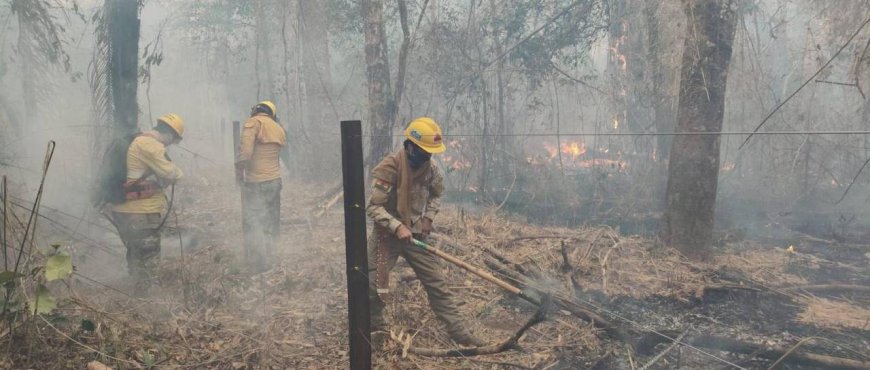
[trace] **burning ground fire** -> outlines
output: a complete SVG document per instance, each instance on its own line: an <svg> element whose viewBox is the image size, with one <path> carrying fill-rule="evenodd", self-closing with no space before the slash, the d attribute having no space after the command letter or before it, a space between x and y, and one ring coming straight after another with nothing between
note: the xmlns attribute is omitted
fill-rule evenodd
<svg viewBox="0 0 870 370"><path fill-rule="evenodd" d="M626 160L616 160L604 158L595 158L583 159L589 150L583 141L571 141L561 143L558 148L554 145L545 142L543 146L547 154L545 160L549 163L553 163L560 164L568 168L585 169L599 167L606 167L615 168L621 171L625 171L629 165ZM537 156L527 157L527 163L535 165L542 163ZM561 163L559 156L561 152Z"/></svg>
<svg viewBox="0 0 870 370"><path fill-rule="evenodd" d="M526 158L527 163L533 165L553 164L563 166L570 169L577 169L604 168L615 169L621 172L627 171L628 162L620 159L598 158L586 158L590 148L582 141L566 141L557 146L547 142L542 143L545 155L535 153ZM442 154L439 158L447 172L467 170L473 166L472 160L461 153L454 154ZM455 142L449 145L453 149L458 149L462 145ZM605 154L609 152L605 147L596 152Z"/></svg>

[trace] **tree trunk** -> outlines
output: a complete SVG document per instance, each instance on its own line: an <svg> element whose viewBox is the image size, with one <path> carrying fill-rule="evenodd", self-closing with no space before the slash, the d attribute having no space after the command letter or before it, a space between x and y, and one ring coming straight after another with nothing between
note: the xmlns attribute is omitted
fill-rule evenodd
<svg viewBox="0 0 870 370"><path fill-rule="evenodd" d="M723 117L728 66L730 61L737 17L732 0L692 0L685 3L688 22L687 35L684 45L678 113L677 132L721 132ZM702 259L710 255L708 250L712 237L720 157L720 138L715 135L686 135L675 137L670 156L667 192L667 208L664 234L667 242L692 258Z"/></svg>
<svg viewBox="0 0 870 370"><path fill-rule="evenodd" d="M650 1L645 4L644 13L646 18L648 45L648 64L651 83L649 92L653 110L654 126L657 133L668 133L674 131L675 121L675 116L672 108L674 100L670 94L671 67L667 66L665 59L666 51L670 49L670 43L666 43L662 36L668 36L663 33L659 20L664 12L660 8L660 1ZM658 163L667 163L672 141L672 136L666 135L656 136L656 159Z"/></svg>
<svg viewBox="0 0 870 370"><path fill-rule="evenodd" d="M110 47L110 82L113 106L112 113L117 135L126 135L138 131L138 111L137 98L138 76L138 48L140 29L139 9L137 0L107 0L109 5L108 32Z"/></svg>
<svg viewBox="0 0 870 370"><path fill-rule="evenodd" d="M366 72L368 91L369 115L369 132L371 136L368 163L371 164L376 163L391 151L392 145L391 131L393 122L391 115L393 108L386 40L384 28L383 5L382 0L362 0L362 7L364 23Z"/></svg>
<svg viewBox="0 0 870 370"><path fill-rule="evenodd" d="M273 48L273 44L270 36L274 31L274 27L271 23L270 15L266 14L266 7L270 5L264 2L268 0L256 0L255 9L255 32L256 54L255 64L257 83L257 101L266 100L274 100L275 92L273 80L274 72L270 52Z"/></svg>
<svg viewBox="0 0 870 370"><path fill-rule="evenodd" d="M329 89L332 84L330 65L330 58L327 5L327 1L311 1L299 0L299 20L303 44L302 57L304 68L305 97L307 109L303 117L307 124L312 124L316 126L322 126L331 121L334 116L329 100Z"/></svg>

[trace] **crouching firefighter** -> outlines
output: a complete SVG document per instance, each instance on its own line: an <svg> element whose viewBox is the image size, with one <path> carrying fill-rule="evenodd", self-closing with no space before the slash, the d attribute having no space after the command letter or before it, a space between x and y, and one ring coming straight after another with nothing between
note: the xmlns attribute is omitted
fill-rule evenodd
<svg viewBox="0 0 870 370"><path fill-rule="evenodd" d="M286 141L285 131L277 122L275 104L270 101L263 101L252 107L250 117L245 123L241 133L239 153L236 163L236 180L242 186L243 202L243 226L245 254L247 262L254 271L261 272L267 270L267 262L280 236L279 230L280 210L280 194L282 186L279 158Z"/></svg>
<svg viewBox="0 0 870 370"><path fill-rule="evenodd" d="M422 117L412 121L404 132L405 140L401 149L383 159L372 171L373 183L367 213L374 223L368 247L368 259L370 266L370 276L377 276L370 285L370 296L373 334L381 335L388 330L384 315L385 305L383 299L389 296L389 273L401 255L412 268L427 292L430 307L438 318L445 324L449 335L457 344L479 346L486 344L472 335L458 310L452 294L448 289L439 263L433 255L412 245L411 238L425 241L433 230L433 220L439 211L441 198L444 188L442 175L436 165L430 161L431 155L445 151L440 128L432 118Z"/></svg>
<svg viewBox="0 0 870 370"><path fill-rule="evenodd" d="M184 122L178 115L169 113L158 118L156 126L151 130L129 136L122 141L127 147L115 142L106 156L115 158L104 158L104 162L117 161L115 167L125 168L113 189L109 189L106 202L113 204L111 217L126 248L126 257L129 273L140 289L146 290L157 281L156 269L160 254L160 231L168 211L168 203L164 188L182 177L182 172L169 158L166 153L166 147L181 141L184 131Z"/></svg>

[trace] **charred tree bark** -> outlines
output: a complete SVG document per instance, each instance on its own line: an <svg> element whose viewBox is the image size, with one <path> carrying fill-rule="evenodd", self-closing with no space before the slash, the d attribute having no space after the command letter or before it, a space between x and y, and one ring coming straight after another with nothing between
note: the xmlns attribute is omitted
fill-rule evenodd
<svg viewBox="0 0 870 370"><path fill-rule="evenodd" d="M138 130L138 109L137 98L138 76L138 47L140 32L139 5L137 0L107 0L109 15L108 20L108 30L110 57L110 69L109 73L112 99L112 113L117 135L124 135L133 133Z"/></svg>
<svg viewBox="0 0 870 370"><path fill-rule="evenodd" d="M394 105L392 97L383 11L383 2L379 0L362 0L362 8L364 24L366 71L368 89L369 117L369 132L371 136L368 163L375 163L390 152L392 145L391 131L393 120L392 114Z"/></svg>
<svg viewBox="0 0 870 370"><path fill-rule="evenodd" d="M684 45L678 112L677 132L721 132L723 120L727 73L731 55L737 17L733 0L694 0L684 3L688 20L687 35ZM667 206L664 235L667 242L689 256L698 259L706 258L712 237L720 158L720 138L715 135L684 135L675 137L670 155L666 198Z"/></svg>

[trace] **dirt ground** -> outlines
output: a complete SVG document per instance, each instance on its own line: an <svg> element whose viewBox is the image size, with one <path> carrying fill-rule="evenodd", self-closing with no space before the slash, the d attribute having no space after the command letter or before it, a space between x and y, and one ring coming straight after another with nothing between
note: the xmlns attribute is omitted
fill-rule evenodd
<svg viewBox="0 0 870 370"><path fill-rule="evenodd" d="M710 263L694 263L652 239L625 235L609 227L555 228L531 225L521 218L484 210L468 211L460 205L449 205L436 221L440 248L480 267L493 266L494 252L527 274L517 282L527 291L548 293L595 312L630 334L619 339L563 308L553 307L544 322L532 327L512 350L484 356L431 357L414 354L412 348L456 349L429 309L422 287L406 264L400 263L392 274L394 297L389 303L389 320L399 340L388 341L374 354L375 367L382 369L639 369L671 345L661 338L646 346L642 336L715 335L768 346L789 348L801 343L796 353L806 352L860 361L870 361L870 278L866 246L819 245L797 238L779 243L736 240L722 247ZM53 314L31 319L25 327L1 338L13 355L0 361L1 368L82 369L93 359L115 368L216 369L347 369L346 284L341 203L318 216L333 184L286 183L282 196L282 247L275 253L270 271L257 275L249 273L242 258L238 191L230 183L212 183L201 177L190 179L187 191L176 195L175 212L164 231L160 287L149 293L135 291L123 275L123 249L115 236L103 227L74 225L69 217L47 210L40 230L43 240L61 239L74 256L76 275L53 288L66 293ZM537 308L456 267L444 265L450 286L460 300L461 309L478 335L495 343L506 339L533 315ZM649 369L768 368L774 361L687 344L662 355ZM859 288L818 289L821 284ZM807 369L814 367L788 364L788 368ZM510 281L510 274L496 274Z"/></svg>

